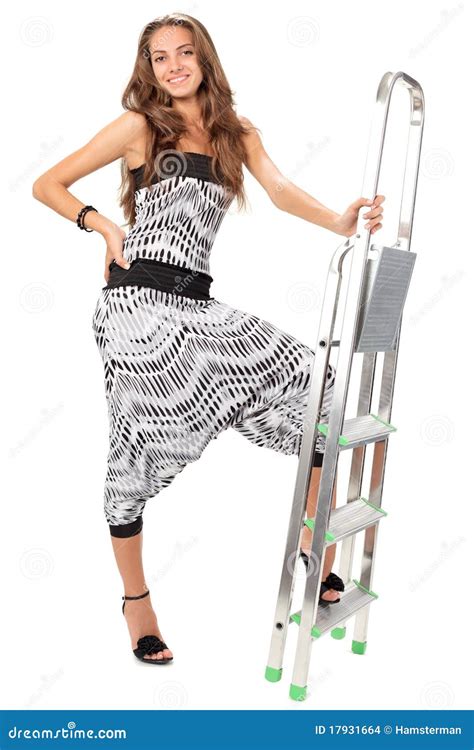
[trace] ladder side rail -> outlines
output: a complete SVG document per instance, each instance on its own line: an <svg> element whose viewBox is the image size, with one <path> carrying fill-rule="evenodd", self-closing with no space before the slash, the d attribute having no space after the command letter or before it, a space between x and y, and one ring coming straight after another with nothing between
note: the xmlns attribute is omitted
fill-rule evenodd
<svg viewBox="0 0 474 750"><path fill-rule="evenodd" d="M363 358L357 416L362 416L369 413L374 384L376 364L376 352L365 352ZM361 495L366 451L366 444L353 449L348 487L347 503L358 500ZM355 547L355 535L351 535L342 540L339 571L342 580L346 583L351 579ZM339 627L344 628L346 624L344 620Z"/></svg>
<svg viewBox="0 0 474 750"><path fill-rule="evenodd" d="M385 352L379 401L378 413L382 419L389 422L391 417L394 390L402 321L401 317L394 350ZM389 436L387 438L374 444L369 500L375 506L382 507L383 486L388 448ZM365 530L361 564L360 582L367 590L371 591L373 585L374 569L379 529L378 524ZM359 647L364 649L367 641L369 610L368 606L358 611L355 617L353 641L364 645Z"/></svg>
<svg viewBox="0 0 474 750"><path fill-rule="evenodd" d="M328 526L339 451L339 440L342 430L353 355L356 341L358 312L364 284L364 270L368 255L370 235L367 231L356 235L350 266L343 317L332 404L328 422L325 447L318 494L316 518L312 541L311 558L316 568L313 574L307 576L303 599L292 681L292 689L305 689L308 675L312 641L311 633L315 620L321 582L324 556L324 541ZM359 212L359 223L361 219L361 212Z"/></svg>
<svg viewBox="0 0 474 750"><path fill-rule="evenodd" d="M281 670L295 582L300 540L312 467L312 463L317 435L315 428L323 397L327 366L329 360L340 291L343 259L353 246L348 238L334 252L328 272L318 334L315 356L312 366L307 409L304 417L302 437L294 492L276 607L273 622L273 627L266 672L272 680L278 679L277 674Z"/></svg>

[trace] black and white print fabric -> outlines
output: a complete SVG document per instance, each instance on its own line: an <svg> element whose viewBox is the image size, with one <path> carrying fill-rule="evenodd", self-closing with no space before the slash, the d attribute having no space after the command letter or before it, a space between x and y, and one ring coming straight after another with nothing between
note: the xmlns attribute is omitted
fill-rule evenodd
<svg viewBox="0 0 474 750"><path fill-rule="evenodd" d="M109 422L109 445L104 492L104 512L109 525L129 524L142 514L147 500L166 488L188 463L198 460L207 444L230 426L255 444L290 455L299 454L314 351L268 321L213 298L201 300L139 285L102 289L92 317L94 336L103 362ZM208 156L192 154L184 170L155 182L150 189L139 186L139 169L135 170L137 207L136 223L124 242L124 258L146 257L209 273L209 256L216 232L231 201L226 189L212 178ZM329 364L320 421L327 420L332 399L335 369ZM324 453L325 437L318 432L316 450Z"/></svg>

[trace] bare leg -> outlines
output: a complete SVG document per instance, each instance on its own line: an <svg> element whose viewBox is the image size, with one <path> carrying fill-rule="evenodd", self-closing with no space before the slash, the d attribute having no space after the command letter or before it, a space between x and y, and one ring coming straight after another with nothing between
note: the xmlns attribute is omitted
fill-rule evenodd
<svg viewBox="0 0 474 750"><path fill-rule="evenodd" d="M124 595L135 596L145 593L148 589L145 580L142 559L143 531L134 536L123 538L111 536L112 544L115 557L124 586ZM137 648L137 642L140 637L147 635L155 635L164 640L159 630L155 613L152 606L151 593L147 597L137 600L126 600L124 613L127 621L133 649ZM167 649L159 653L145 656L145 658L160 659L173 656L171 650Z"/></svg>
<svg viewBox="0 0 474 750"><path fill-rule="evenodd" d="M317 501L321 472L321 467L313 467L311 475L306 508L308 518L316 518ZM322 579L323 581L331 571L333 566L336 552L336 543L326 548L323 566ZM309 557L312 541L312 531L304 524L302 534L301 547ZM333 601L339 598L340 592L331 589L323 594L322 598L329 601ZM337 474L336 474L331 505L333 509L336 505Z"/></svg>

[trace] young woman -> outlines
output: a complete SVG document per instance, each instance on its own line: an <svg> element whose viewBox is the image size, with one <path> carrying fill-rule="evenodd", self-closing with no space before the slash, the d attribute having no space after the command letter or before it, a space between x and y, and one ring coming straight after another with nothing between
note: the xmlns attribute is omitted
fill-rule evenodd
<svg viewBox="0 0 474 750"><path fill-rule="evenodd" d="M91 322L103 363L110 429L103 505L124 590L123 607L135 656L152 664L168 664L174 656L161 637L142 566L142 515L146 501L162 491L188 463L197 460L208 443L230 426L255 443L287 454L299 454L314 351L269 322L210 297L209 255L217 231L234 197L240 210L245 204L242 164L255 176L277 208L347 237L355 233L359 209L367 205L366 226L372 233L381 228L383 196L356 199L342 215L332 211L285 178L270 159L252 122L234 112L232 93L207 30L194 17L174 13L149 22L140 37L134 70L121 101L126 111L85 145L40 176L33 185L33 196L85 230L101 232L106 242L105 279ZM81 177L121 158L122 188L120 203L131 229L128 234L90 205L85 205L66 189ZM326 549L320 604L336 603L345 584L331 571L336 545ZM318 434L307 506L308 516L314 517L325 436ZM327 418L336 371L329 365L320 419ZM311 544L311 531L304 526L300 550L306 565Z"/></svg>

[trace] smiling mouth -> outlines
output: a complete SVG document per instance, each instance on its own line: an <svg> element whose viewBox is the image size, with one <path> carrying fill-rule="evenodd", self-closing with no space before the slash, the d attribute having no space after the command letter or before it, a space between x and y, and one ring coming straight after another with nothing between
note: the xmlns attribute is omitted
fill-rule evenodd
<svg viewBox="0 0 474 750"><path fill-rule="evenodd" d="M186 75L168 79L168 82L175 85L181 83L189 77L189 74L186 74Z"/></svg>

